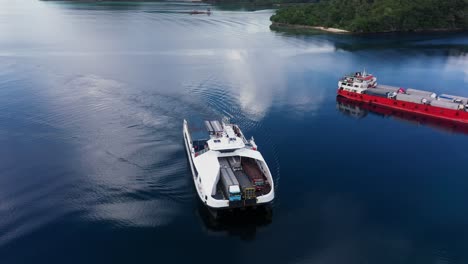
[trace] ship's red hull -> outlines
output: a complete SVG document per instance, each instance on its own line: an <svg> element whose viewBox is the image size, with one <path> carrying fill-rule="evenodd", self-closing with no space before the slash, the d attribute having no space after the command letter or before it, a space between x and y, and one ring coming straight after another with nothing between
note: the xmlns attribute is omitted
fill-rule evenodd
<svg viewBox="0 0 468 264"><path fill-rule="evenodd" d="M411 112L398 110L387 107L375 105L359 101L352 100L341 96L337 96L336 100L339 105L343 105L364 111L376 114L380 116L387 117L400 121L404 121L410 123L414 125L423 125L431 127L445 132L454 133L460 133L468 135L468 123L455 122L448 120L415 114ZM341 110L344 114L348 114L348 109ZM367 115L363 115L361 116L355 116L358 118L363 118Z"/></svg>
<svg viewBox="0 0 468 264"><path fill-rule="evenodd" d="M449 109L428 105L402 101L397 100L393 99L375 96L374 95L362 94L346 91L339 88L337 92L339 95L352 100L363 102L376 105L390 108L417 114L434 118L437 118L465 124L468 124L468 112L461 110L455 110Z"/></svg>

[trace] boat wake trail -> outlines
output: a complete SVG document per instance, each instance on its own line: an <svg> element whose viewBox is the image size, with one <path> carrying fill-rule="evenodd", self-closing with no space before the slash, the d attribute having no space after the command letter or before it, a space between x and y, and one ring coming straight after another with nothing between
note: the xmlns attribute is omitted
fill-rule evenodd
<svg viewBox="0 0 468 264"><path fill-rule="evenodd" d="M19 108L22 104L39 106L37 111L14 117L0 116L0 121L8 117L16 133L0 140L10 151L1 156L9 157L2 162L0 173L7 176L0 180L0 214L6 216L0 220L0 246L29 235L38 230L57 221L77 214L88 221L108 221L117 227L128 226L158 226L168 224L178 215L181 208L190 204L194 198L180 134L181 120L187 109L178 101L177 97L144 91L133 92L125 83L95 75L81 75L70 78L57 77L49 83L37 85L31 92L35 97L15 101L9 106ZM40 149L50 150L39 159L34 152L21 151L21 146L28 142ZM25 130L33 128L38 132L34 137L24 137ZM28 161L25 166L15 166L18 159Z"/></svg>
<svg viewBox="0 0 468 264"><path fill-rule="evenodd" d="M233 92L240 90L228 84L220 81L214 78L210 78L197 84L191 84L186 86L187 92L185 93L197 98L191 100L202 103L207 110L206 112L211 112L216 118L225 117L229 117L233 123L235 123L242 127L246 135L253 135L256 141L259 145L267 160L272 159L268 161L275 183L276 190L279 186L280 174L280 161L278 152L271 134L262 121L258 113L247 111L240 105L240 95ZM261 115L265 115L262 111Z"/></svg>

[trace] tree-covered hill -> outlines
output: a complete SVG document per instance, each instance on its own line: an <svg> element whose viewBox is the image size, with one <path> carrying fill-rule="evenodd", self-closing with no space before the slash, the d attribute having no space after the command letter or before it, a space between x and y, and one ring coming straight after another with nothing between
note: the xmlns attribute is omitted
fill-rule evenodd
<svg viewBox="0 0 468 264"><path fill-rule="evenodd" d="M312 4L301 4L287 7L277 10L276 14L271 17L272 22L277 23L295 25L322 26L327 27L339 28L355 32L381 32L412 31L468 29L468 0L324 0L320 2Z"/></svg>

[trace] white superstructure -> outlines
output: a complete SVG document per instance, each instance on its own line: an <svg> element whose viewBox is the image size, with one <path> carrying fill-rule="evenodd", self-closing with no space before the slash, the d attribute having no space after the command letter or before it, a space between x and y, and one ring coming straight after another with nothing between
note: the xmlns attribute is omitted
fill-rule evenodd
<svg viewBox="0 0 468 264"><path fill-rule="evenodd" d="M377 79L372 74L368 74L365 70L362 72L355 72L357 73L347 75L340 79L338 83L338 87L346 91L358 93L362 93L369 88L373 88L377 86Z"/></svg>
<svg viewBox="0 0 468 264"><path fill-rule="evenodd" d="M202 202L211 208L217 209L253 206L270 203L274 198L274 185L271 173L263 157L259 151L253 139L247 140L237 125L230 124L228 120L218 121L205 121L203 128L199 128L195 131L201 135L201 139L193 139L186 120L184 120L183 127L184 140L196 190Z"/></svg>

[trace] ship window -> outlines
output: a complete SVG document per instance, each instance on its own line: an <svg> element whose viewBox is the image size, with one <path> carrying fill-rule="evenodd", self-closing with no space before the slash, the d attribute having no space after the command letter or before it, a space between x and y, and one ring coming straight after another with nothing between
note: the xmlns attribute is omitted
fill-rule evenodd
<svg viewBox="0 0 468 264"><path fill-rule="evenodd" d="M236 149L226 149L222 150L219 150L219 152L224 153L234 152Z"/></svg>

